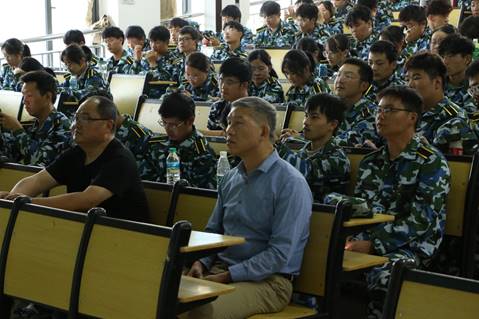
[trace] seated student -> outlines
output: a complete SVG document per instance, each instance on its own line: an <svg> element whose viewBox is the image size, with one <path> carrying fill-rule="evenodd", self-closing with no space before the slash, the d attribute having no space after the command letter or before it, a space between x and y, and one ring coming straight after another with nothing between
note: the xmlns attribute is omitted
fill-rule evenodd
<svg viewBox="0 0 479 319"><path fill-rule="evenodd" d="M440 27L433 32L431 36L430 47L430 52L432 53L439 54L439 46L441 43L448 35L457 33L458 31L455 27L449 24L447 24L441 27Z"/></svg>
<svg viewBox="0 0 479 319"><path fill-rule="evenodd" d="M330 92L329 87L324 80L314 77L314 61L312 56L300 50L290 50L285 56L282 63L282 71L291 84L291 86L286 93L285 98L286 102L294 102L300 107L304 107L307 98L316 94Z"/></svg>
<svg viewBox="0 0 479 319"><path fill-rule="evenodd" d="M346 59L350 57L350 42L348 36L343 34L338 34L326 40L324 54L328 62L328 66L327 73L330 79L334 80L339 69Z"/></svg>
<svg viewBox="0 0 479 319"><path fill-rule="evenodd" d="M335 19L341 23L345 23L347 16L349 13L353 8L353 4L348 0L332 0L333 4L335 8Z"/></svg>
<svg viewBox="0 0 479 319"><path fill-rule="evenodd" d="M235 57L246 58L247 56L246 49L242 46L241 41L244 33L244 29L242 25L235 21L231 21L224 24L223 29L225 43L214 49L213 53L210 57L212 61L217 62L222 62L231 57Z"/></svg>
<svg viewBox="0 0 479 319"><path fill-rule="evenodd" d="M49 74L44 71L32 71L22 76L21 81L23 83L22 92L24 99L23 101L26 112L34 118L33 124L24 128L16 118L0 112L0 124L2 128L2 133L4 141L12 150L13 154L10 154L11 159L16 160L19 156L19 161L24 165L46 166L52 163L58 156L61 152L70 147L71 142L70 121L64 114L56 111L53 105L57 97L57 88L55 79Z"/></svg>
<svg viewBox="0 0 479 319"><path fill-rule="evenodd" d="M212 104L209 112L207 128L213 131L218 131L219 134L223 135L223 128L222 121L230 111L231 106L230 104L240 98L248 96L248 87L251 80L251 68L249 63L243 59L237 58L231 58L223 62L219 71L219 79L221 98L222 99ZM208 135L214 134L214 132L208 132Z"/></svg>
<svg viewBox="0 0 479 319"><path fill-rule="evenodd" d="M291 47L294 42L294 35L296 31L292 25L281 20L281 7L276 1L267 1L262 4L260 11L260 15L264 20L264 25L256 30L256 35L254 41L255 48L260 48L277 47L275 48Z"/></svg>
<svg viewBox="0 0 479 319"><path fill-rule="evenodd" d="M143 158L139 163L139 169L142 179L160 182L166 182L166 160L168 156L170 148L175 147L180 160L180 175L182 179L186 179L190 185L195 187L216 189L216 157L214 152L209 146L206 140L194 127L195 111L195 105L193 100L189 97L180 93L165 94L158 112L161 117L159 124L166 129L166 135L154 136L150 137L147 143Z"/></svg>
<svg viewBox="0 0 479 319"><path fill-rule="evenodd" d="M189 25L189 22L183 19L178 17L175 17L169 21L168 29L170 36L169 42L171 51L175 51L176 48L178 44L178 40L179 32L182 28Z"/></svg>
<svg viewBox="0 0 479 319"><path fill-rule="evenodd" d="M469 16L460 24L459 29L459 33L464 36L472 40L473 41L477 39L479 39L479 16ZM474 61L479 59L479 46L476 42L475 47L475 49L473 55L473 59Z"/></svg>
<svg viewBox="0 0 479 319"><path fill-rule="evenodd" d="M465 154L471 154L475 145L478 143L478 138L468 126L468 120L466 112L460 107L448 99L444 94L444 88L446 79L447 71L446 67L439 56L426 52L413 55L405 64L406 80L411 88L415 89L422 98L424 106L422 115L417 130L418 134L423 136L433 145L439 149L445 154L448 153L459 154L462 152Z"/></svg>
<svg viewBox="0 0 479 319"><path fill-rule="evenodd" d="M373 141L374 143L379 142L374 125L374 116L377 106L371 101L364 96L373 81L373 72L367 63L357 58L348 58L340 68L334 83L334 90L336 95L343 99L346 105L345 117L339 126L335 137L338 144L342 146L348 146L352 147L359 146L365 146L366 140Z"/></svg>
<svg viewBox="0 0 479 319"><path fill-rule="evenodd" d="M211 62L207 56L200 52L193 52L187 56L185 61L184 80L177 89L178 91L191 97L195 101L206 101L217 100L219 97L219 87L215 72L212 68Z"/></svg>
<svg viewBox="0 0 479 319"><path fill-rule="evenodd" d="M23 82L21 81L21 77L25 74L32 71L43 71L51 75L55 80L56 85L58 85L58 82L56 78L56 74L54 72L51 68L45 68L39 61L32 57L24 57L18 67L14 71L14 75L17 80L15 91L21 92L23 86Z"/></svg>
<svg viewBox="0 0 479 319"><path fill-rule="evenodd" d="M367 7L371 10L371 15L373 19L373 27L374 31L380 33L383 29L391 24L394 18L393 19L392 11L390 10L386 1L368 0L357 0L356 5L363 5Z"/></svg>
<svg viewBox="0 0 479 319"><path fill-rule="evenodd" d="M306 101L305 110L305 116L303 122L303 133L307 143L298 151L291 150L288 144L291 136L295 142L297 140L293 138L299 133L291 129L282 130L281 141L277 146L277 150L280 156L295 167L304 175L310 186L315 201L322 202L325 195L334 192L345 194L347 186L350 180L350 163L347 156L340 146L337 145L333 136L344 117L346 107L343 101L337 97L329 94L319 94L311 97Z"/></svg>
<svg viewBox="0 0 479 319"><path fill-rule="evenodd" d="M296 11L296 22L299 31L295 33L294 43L305 37L309 37L315 39L316 42L322 43L328 39L330 35L327 31L324 25L318 24L318 18L319 12L317 7L313 4L301 4Z"/></svg>
<svg viewBox="0 0 479 319"><path fill-rule="evenodd" d="M251 52L248 57L248 60L251 66L252 78L248 90L248 95L260 97L271 103L280 103L284 102L284 93L281 85L278 80L278 76L273 68L270 55L264 49L258 49Z"/></svg>
<svg viewBox="0 0 479 319"><path fill-rule="evenodd" d="M392 43L388 41L376 41L370 48L369 57L368 62L373 72L373 81L370 88L365 96L372 101L376 102L376 97L379 92L387 87L395 85L404 85L405 83L403 79L397 75L396 68L397 70L397 53L396 49Z"/></svg>
<svg viewBox="0 0 479 319"><path fill-rule="evenodd" d="M450 174L447 162L441 152L421 139L414 131L421 116L422 105L421 99L415 91L403 86L385 88L379 95L379 105L376 116L376 122L379 133L387 143L377 151L365 156L359 165L358 180L354 194L358 197L365 199L374 213L390 214L395 216L395 221L380 224L355 236L352 241L346 242L346 249L363 253L370 253L390 258L389 262L379 267L375 267L366 274L370 300L368 311L368 318L380 318L388 285L392 263L400 259L412 259L419 268L427 267L438 250L445 231L446 198L450 188Z"/></svg>
<svg viewBox="0 0 479 319"><path fill-rule="evenodd" d="M235 21L241 24L241 19L242 15L241 11L237 5L228 5L223 8L221 12L222 23L223 27L227 22L231 21ZM248 45L253 45L253 40L254 36L251 30L245 26L243 26L244 32L243 36L241 40L241 45L245 47L250 46ZM219 34L219 38L217 42L211 45L216 46L221 43L225 43L224 36L223 32Z"/></svg>
<svg viewBox="0 0 479 319"><path fill-rule="evenodd" d="M297 16L297 11L299 7L303 4L310 4L312 5L316 3L312 0L296 0L293 5L288 6L286 10L284 10L284 17L285 21L293 26L296 31L298 31L298 28L296 24L295 25L295 20Z"/></svg>
<svg viewBox="0 0 479 319"><path fill-rule="evenodd" d="M0 194L0 198L13 199L20 195L31 196L34 204L74 211L85 212L94 207L103 207L110 217L144 222L148 222L148 206L135 161L132 155L115 137L115 129L116 107L112 101L107 98L99 96L89 98L81 104L75 116L72 129L73 138L77 145L64 152L51 164L41 171L32 176L24 178L17 183L10 192L4 192ZM34 197L58 185L66 185L68 193L51 197Z"/></svg>
<svg viewBox="0 0 479 319"><path fill-rule="evenodd" d="M127 51L130 56L134 56L134 50L136 46L141 46L141 50L144 52L151 50L151 49L147 40L146 41L146 36L145 32L141 26L135 25L131 25L126 28L125 32L125 36L127 41L127 47L128 45Z"/></svg>
<svg viewBox="0 0 479 319"><path fill-rule="evenodd" d="M405 38L406 44L405 53L407 58L418 52L429 48L431 33L430 29L427 26L427 21L424 8L417 5L408 5L399 12L399 21L401 25L405 30L406 37Z"/></svg>
<svg viewBox="0 0 479 319"><path fill-rule="evenodd" d="M449 15L452 10L452 6L451 6L450 2L442 0L432 0L427 4L426 8L426 12L427 22L429 29L433 32L443 26L448 25L448 19Z"/></svg>
<svg viewBox="0 0 479 319"><path fill-rule="evenodd" d="M357 57L365 61L367 60L370 46L376 41L377 37L373 31L373 22L370 9L362 5L356 5L353 9L348 15L346 19L346 23L351 29L353 37L353 41L350 48L352 55Z"/></svg>
<svg viewBox="0 0 479 319"><path fill-rule="evenodd" d="M0 89L5 90L14 90L18 88L17 83L17 79L15 78L14 71L20 64L23 58L31 56L29 47L16 38L12 38L7 40L2 44L1 49L3 55L7 63L5 63L1 66L0 73Z"/></svg>
<svg viewBox="0 0 479 319"><path fill-rule="evenodd" d="M468 92L474 102L476 107L479 108L479 61L474 61L476 62L471 63L466 70L465 75L468 82ZM476 112L470 115L470 125L478 137L479 135L479 112Z"/></svg>
<svg viewBox="0 0 479 319"><path fill-rule="evenodd" d="M99 72L88 62L88 58L84 48L76 44L71 44L61 52L61 61L67 66L69 73L64 75L65 81L60 85L59 90L79 101L83 99L86 96L99 91L108 91L108 85Z"/></svg>
<svg viewBox="0 0 479 319"><path fill-rule="evenodd" d="M470 3L470 5L471 15L476 17L479 16L479 0L471 0Z"/></svg>
<svg viewBox="0 0 479 319"><path fill-rule="evenodd" d="M396 50L397 54L396 69L396 74L399 78L403 79L404 75L403 76L403 71L404 65L408 57L405 48L406 44L405 39L405 35L402 27L395 25L391 25L387 27L380 33L379 40L383 41L387 41L391 42L394 46Z"/></svg>
<svg viewBox="0 0 479 319"><path fill-rule="evenodd" d="M471 96L467 93L468 87L468 82L465 75L465 71L471 62L474 49L474 43L470 40L458 34L453 34L446 37L441 43L439 47L439 52L447 69L447 76L445 94L451 101L459 106L469 114L476 112L477 108L474 103Z"/></svg>
<svg viewBox="0 0 479 319"><path fill-rule="evenodd" d="M66 47L72 44L76 44L82 47L84 47L84 51L85 49L86 43L84 35L82 31L75 29L71 29L73 30L69 30L64 34L63 38L63 42L65 46ZM89 64L94 67L103 68L106 63L106 61L99 57L94 54L90 51L91 56L89 60Z"/></svg>
<svg viewBox="0 0 479 319"><path fill-rule="evenodd" d="M292 280L299 274L304 250L309 234L309 223L312 206L312 196L304 177L292 166L280 158L274 148L276 117L274 107L259 97L247 97L234 102L228 118L228 126L226 130L229 151L242 159L240 164L228 172L222 179L218 189L218 200L206 227L205 231L227 235L240 236L248 239L245 244L227 249L220 253L195 261L187 275L223 283L230 283L236 288L233 292L219 297L209 304L196 308L184 315L184 318L230 318L235 319L246 318L257 313L268 313L281 311L290 301L292 293Z"/></svg>
<svg viewBox="0 0 479 319"><path fill-rule="evenodd" d="M198 30L191 26L185 26L179 31L178 42L178 57L173 61L174 75L173 77L178 84L186 82L185 73L185 63L188 56L192 53L198 51L198 44L201 40L202 36ZM213 66L212 68L213 72L214 70Z"/></svg>
<svg viewBox="0 0 479 319"><path fill-rule="evenodd" d="M163 26L156 26L151 29L148 37L150 42L151 50L144 54L141 48L136 47L134 51L134 61L130 72L134 74L144 74L148 72L152 73L153 80L168 81L172 81L174 73L173 62L175 60L176 56L168 50L168 45L170 38L170 34L167 28ZM147 94L149 98L160 98L165 93L167 86L153 86L148 90Z"/></svg>
<svg viewBox="0 0 479 319"><path fill-rule="evenodd" d="M131 151L138 163L143 157L147 142L149 137L153 135L152 131L136 121L128 114L120 114L117 109L117 114L115 123L116 127L116 132L115 136L125 147Z"/></svg>
<svg viewBox="0 0 479 319"><path fill-rule="evenodd" d="M112 26L106 28L102 33L103 40L106 44L108 51L112 54L111 58L107 61L105 72L107 73L130 74L130 69L133 63L133 59L123 47L124 42L125 38L123 31L117 27Z"/></svg>
<svg viewBox="0 0 479 319"><path fill-rule="evenodd" d="M324 56L324 51L323 46L317 43L315 39L309 37L305 37L296 42L294 49L300 50L312 56L315 64L314 73L314 78L319 78L324 80L328 80L334 74L328 74L329 69L327 65L323 63L325 59Z"/></svg>
<svg viewBox="0 0 479 319"><path fill-rule="evenodd" d="M335 15L335 7L331 1L326 0L319 2L318 7L319 13L319 19L321 23L325 29L327 33L331 35L336 34L343 34L343 22L336 20Z"/></svg>

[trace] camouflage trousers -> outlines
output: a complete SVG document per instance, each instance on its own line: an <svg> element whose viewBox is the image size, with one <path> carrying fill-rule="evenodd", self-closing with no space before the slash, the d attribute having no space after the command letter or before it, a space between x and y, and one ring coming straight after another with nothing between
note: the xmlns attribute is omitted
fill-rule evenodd
<svg viewBox="0 0 479 319"><path fill-rule="evenodd" d="M366 273L366 281L369 294L369 298L367 318L370 319L378 319L382 318L383 307L384 305L386 293L388 289L389 279L390 279L392 266L395 261L403 259L411 259L416 261L416 265L419 266L419 258L415 253L409 250L401 249L383 256L389 258L389 261L380 267L375 267Z"/></svg>

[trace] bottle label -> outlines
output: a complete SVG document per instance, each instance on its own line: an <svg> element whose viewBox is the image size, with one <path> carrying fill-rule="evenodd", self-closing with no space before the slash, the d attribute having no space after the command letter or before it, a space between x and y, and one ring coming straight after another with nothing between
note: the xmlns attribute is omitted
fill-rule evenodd
<svg viewBox="0 0 479 319"><path fill-rule="evenodd" d="M180 165L179 162L168 162L167 165L167 169L179 170Z"/></svg>

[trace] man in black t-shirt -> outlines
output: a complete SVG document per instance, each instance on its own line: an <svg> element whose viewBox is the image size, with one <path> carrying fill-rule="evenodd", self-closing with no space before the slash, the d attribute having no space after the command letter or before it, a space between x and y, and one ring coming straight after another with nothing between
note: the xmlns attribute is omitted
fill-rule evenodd
<svg viewBox="0 0 479 319"><path fill-rule="evenodd" d="M32 199L32 203L52 207L75 211L86 212L93 207L103 207L111 217L145 222L149 221L146 197L138 172L134 156L115 137L116 105L106 97L93 96L81 104L75 116L72 128L73 137L77 145L64 152L58 159L45 169L34 175L20 180L10 192L0 192L0 198L13 199L18 196L23 195L34 197L58 185L66 185L68 193L61 195L45 198L40 197Z"/></svg>

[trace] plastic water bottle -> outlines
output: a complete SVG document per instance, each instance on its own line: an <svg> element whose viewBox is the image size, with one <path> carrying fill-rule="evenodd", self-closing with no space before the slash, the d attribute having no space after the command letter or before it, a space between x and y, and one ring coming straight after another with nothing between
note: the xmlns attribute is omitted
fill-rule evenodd
<svg viewBox="0 0 479 319"><path fill-rule="evenodd" d="M176 152L176 148L170 148L169 150L169 154L166 160L167 173L166 174L166 180L168 184L173 184L181 178L180 175L180 160Z"/></svg>
<svg viewBox="0 0 479 319"><path fill-rule="evenodd" d="M220 157L217 163L217 185L219 185L222 179L226 173L230 170L230 165L227 156L227 152L225 151L220 151Z"/></svg>

